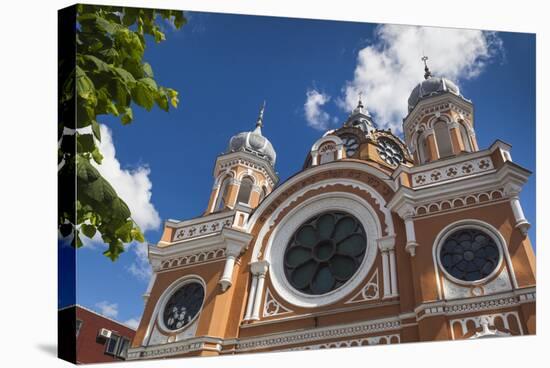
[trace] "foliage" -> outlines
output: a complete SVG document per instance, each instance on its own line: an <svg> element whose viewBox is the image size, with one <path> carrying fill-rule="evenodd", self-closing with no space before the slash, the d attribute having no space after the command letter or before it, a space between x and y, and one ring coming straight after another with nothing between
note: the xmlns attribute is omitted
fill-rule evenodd
<svg viewBox="0 0 550 368"><path fill-rule="evenodd" d="M58 125L59 148L58 153L59 173L59 230L62 236L73 234L72 246L78 247L82 246L81 233L92 239L98 232L109 248L103 253L114 261L124 249L124 244L134 241L144 242L144 237L137 224L133 221L128 207L94 165L100 165L103 158L99 148L101 137L98 115L112 115L118 117L123 125L132 123L134 104L151 111L155 105L166 111L179 104L177 91L158 85L155 81L151 65L143 61L147 35L152 36L157 43L166 39L159 22L169 23L178 30L187 22L182 11L88 5L77 5L76 23L76 48L75 63L67 74L68 61L60 59L60 119ZM76 202L69 195L76 178ZM76 105L76 119L73 113Z"/></svg>

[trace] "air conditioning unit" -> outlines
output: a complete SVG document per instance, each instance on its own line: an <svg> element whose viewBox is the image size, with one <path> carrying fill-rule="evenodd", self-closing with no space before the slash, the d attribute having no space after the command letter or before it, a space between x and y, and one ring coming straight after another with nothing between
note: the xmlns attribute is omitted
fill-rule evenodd
<svg viewBox="0 0 550 368"><path fill-rule="evenodd" d="M111 336L111 331L107 329L103 328L101 328L98 333L98 338L102 338L109 339Z"/></svg>

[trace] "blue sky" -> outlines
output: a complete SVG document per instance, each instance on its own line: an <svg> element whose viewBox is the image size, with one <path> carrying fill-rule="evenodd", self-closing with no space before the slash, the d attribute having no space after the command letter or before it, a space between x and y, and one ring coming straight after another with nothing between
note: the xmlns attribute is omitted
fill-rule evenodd
<svg viewBox="0 0 550 368"><path fill-rule="evenodd" d="M409 83L422 81L423 66L420 60L423 51L428 55L433 74L451 77L458 82L463 95L474 102L476 134L480 148L486 148L497 139L510 143L514 161L534 172L521 195L524 211L532 226L529 237L535 242L535 35L500 32L496 34L476 33L454 38L433 30L415 30L405 39L406 28L377 27L375 24L200 13L191 13L188 24L177 32L166 26L167 40L159 44L149 41L144 58L152 65L158 83L180 91L180 107L167 113L155 108L151 113L135 107L133 124L123 126L115 119L106 116L100 121L109 127L120 172L126 173L126 184L137 183L144 191L128 194L135 197L143 216L148 241L155 244L161 236L161 221L171 218L182 220L200 215L206 208L213 183L212 172L216 156L224 151L231 136L240 131L252 129L262 100L267 100L263 132L271 141L277 152L276 169L283 181L301 168L309 148L324 132L318 128L335 128L343 121L359 90L365 91L366 104L381 127L399 127L400 120L396 118L406 106ZM114 264L102 255L102 244L93 244L77 251L77 302L122 321L136 322L143 310L142 295L147 285L147 269L134 244ZM313 110L307 115L304 106L308 100L308 96L322 96L309 104ZM368 63L378 59L392 62L382 68ZM392 97L384 94L388 79L395 93ZM443 40L453 47L443 47L438 40Z"/></svg>

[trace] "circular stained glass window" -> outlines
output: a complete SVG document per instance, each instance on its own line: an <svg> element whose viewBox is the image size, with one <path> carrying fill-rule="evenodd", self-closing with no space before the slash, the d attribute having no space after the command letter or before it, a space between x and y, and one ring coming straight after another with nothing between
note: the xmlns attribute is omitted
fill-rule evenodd
<svg viewBox="0 0 550 368"><path fill-rule="evenodd" d="M400 147L393 141L387 138L378 138L378 145L377 149L380 157L387 163L390 165L395 166L399 165L400 163L404 161L404 156L402 151Z"/></svg>
<svg viewBox="0 0 550 368"><path fill-rule="evenodd" d="M195 282L191 282L182 286L174 293L172 295L166 304L163 313L163 321L165 326L170 330L178 330L190 323L199 312L202 306L204 299L204 289L201 283Z"/></svg>
<svg viewBox="0 0 550 368"><path fill-rule="evenodd" d="M343 212L331 212L321 214L311 218L301 225L291 237L284 254L284 268L286 278L294 288L306 294L315 295L325 294L342 286L353 276L361 264L364 257L367 244L366 234L362 225L354 216Z"/></svg>
<svg viewBox="0 0 550 368"><path fill-rule="evenodd" d="M459 280L470 282L481 280L487 277L497 268L500 258L500 252L498 247L493 238L484 232L477 229L462 229L454 232L445 239L440 251L440 260L443 267L450 275Z"/></svg>

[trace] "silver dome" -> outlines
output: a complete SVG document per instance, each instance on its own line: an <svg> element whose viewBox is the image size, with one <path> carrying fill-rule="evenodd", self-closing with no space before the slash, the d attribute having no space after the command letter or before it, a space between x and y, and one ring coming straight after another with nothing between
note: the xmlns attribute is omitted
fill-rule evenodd
<svg viewBox="0 0 550 368"><path fill-rule="evenodd" d="M270 141L262 135L263 118L265 107L265 100L264 103L260 110L255 129L252 131L239 133L231 138L228 147L227 153L242 151L253 154L269 162L271 166L275 166L276 155L275 151Z"/></svg>
<svg viewBox="0 0 550 368"><path fill-rule="evenodd" d="M242 151L250 153L268 161L273 166L275 165L276 157L275 151L270 141L262 135L259 125L253 132L241 132L231 138L228 149L228 153Z"/></svg>
<svg viewBox="0 0 550 368"><path fill-rule="evenodd" d="M459 88L455 83L448 79L440 77L434 77L428 76L425 80L418 84L412 91L408 100L408 111L411 112L419 101L424 98L440 94L447 92L450 92L460 97L460 92Z"/></svg>

